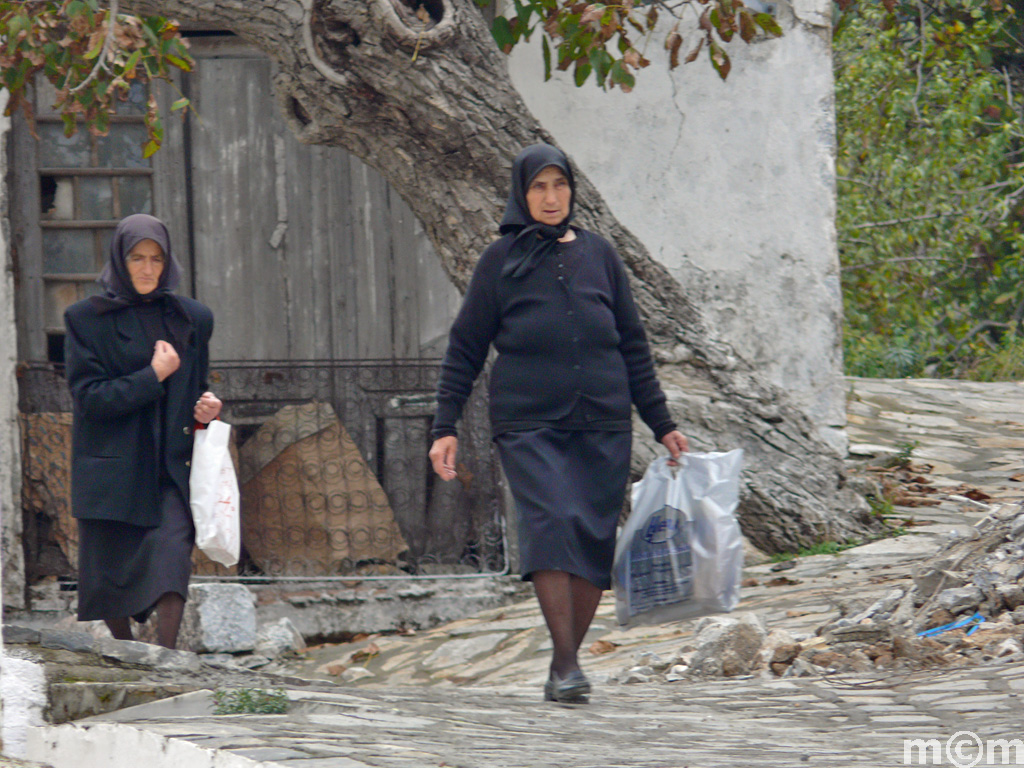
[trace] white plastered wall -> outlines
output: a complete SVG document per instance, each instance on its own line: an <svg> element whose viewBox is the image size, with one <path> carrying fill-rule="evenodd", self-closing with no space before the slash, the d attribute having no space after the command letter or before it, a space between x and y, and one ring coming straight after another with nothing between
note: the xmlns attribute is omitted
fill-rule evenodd
<svg viewBox="0 0 1024 768"><path fill-rule="evenodd" d="M843 439L829 428L845 424L841 371L841 300L834 223L834 121L829 6L824 0L799 0L793 5L778 3L776 17L785 31L784 38L746 45L737 37L727 46L733 70L723 83L702 53L698 60L670 72L663 44L669 28L664 14L644 53L653 63L639 74L634 92L601 92L591 81L577 89L567 71L544 83L539 35L510 56L511 76L532 111L595 184L617 216L679 281L699 295L711 333L765 373L766 378L786 391L842 449ZM698 41L695 24L683 25L682 58Z"/></svg>

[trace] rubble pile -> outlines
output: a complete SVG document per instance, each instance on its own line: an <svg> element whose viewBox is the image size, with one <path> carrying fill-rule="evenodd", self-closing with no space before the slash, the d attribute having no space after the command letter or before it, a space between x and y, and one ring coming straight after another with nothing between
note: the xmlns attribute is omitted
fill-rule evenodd
<svg viewBox="0 0 1024 768"><path fill-rule="evenodd" d="M1024 661L1024 507L1009 506L997 509L979 522L969 536L952 533L938 552L917 568L910 589L894 588L866 607L853 600L840 604L838 617L819 627L813 636L795 636L780 628L769 631L758 614L704 618L696 626L693 640L669 658L643 652L611 680L619 683L674 682L693 677L756 675L785 677L882 670L907 670Z"/></svg>

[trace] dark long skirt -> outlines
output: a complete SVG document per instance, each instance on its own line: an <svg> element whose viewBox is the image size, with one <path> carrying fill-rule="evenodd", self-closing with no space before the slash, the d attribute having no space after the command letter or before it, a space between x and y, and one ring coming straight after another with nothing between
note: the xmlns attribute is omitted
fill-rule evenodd
<svg viewBox="0 0 1024 768"><path fill-rule="evenodd" d="M156 603L165 593L174 592L187 599L191 562L195 533L190 511L177 487L172 484L163 484L161 491L162 520L160 526L148 528L113 521L80 519L78 523L79 541L78 619L82 621L120 618L130 616L141 622L146 620Z"/></svg>
<svg viewBox="0 0 1024 768"><path fill-rule="evenodd" d="M586 579L603 590L610 589L616 530L628 479L631 444L631 432L585 431L542 428L504 433L496 439L503 466L517 509L521 571L524 580L531 580L532 573L539 570L563 571Z"/></svg>

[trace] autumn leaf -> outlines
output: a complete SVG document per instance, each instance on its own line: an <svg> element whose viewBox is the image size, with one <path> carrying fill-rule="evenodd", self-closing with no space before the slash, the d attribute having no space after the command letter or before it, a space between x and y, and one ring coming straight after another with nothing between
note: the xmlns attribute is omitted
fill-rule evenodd
<svg viewBox="0 0 1024 768"><path fill-rule="evenodd" d="M705 42L703 37L699 42L686 57L685 63L690 63L696 60L700 53L702 49Z"/></svg>
<svg viewBox="0 0 1024 768"><path fill-rule="evenodd" d="M712 10L711 8L706 8L699 18L698 24L699 28L710 33L713 29L710 17Z"/></svg>
<svg viewBox="0 0 1024 768"><path fill-rule="evenodd" d="M379 647L374 643L371 642L367 647L353 653L350 658L350 662L356 664L362 663L379 655L380 651Z"/></svg>
<svg viewBox="0 0 1024 768"><path fill-rule="evenodd" d="M731 62L726 52L712 40L710 46L712 65L718 73L722 80L726 79L731 69Z"/></svg>
<svg viewBox="0 0 1024 768"><path fill-rule="evenodd" d="M598 4L593 4L588 6L581 16L580 23L581 25L585 25L600 21L601 17L606 9L604 5Z"/></svg>
<svg viewBox="0 0 1024 768"><path fill-rule="evenodd" d="M614 651L619 646L616 643L605 640L597 640L590 645L588 649L591 654L596 655L603 655Z"/></svg>
<svg viewBox="0 0 1024 768"><path fill-rule="evenodd" d="M679 51L683 41L682 37L674 27L666 39L665 44L666 49L670 51L670 69L675 69L679 64Z"/></svg>
<svg viewBox="0 0 1024 768"><path fill-rule="evenodd" d="M740 35L744 42L749 43L756 37L756 26L751 15L746 10L740 10L739 16Z"/></svg>

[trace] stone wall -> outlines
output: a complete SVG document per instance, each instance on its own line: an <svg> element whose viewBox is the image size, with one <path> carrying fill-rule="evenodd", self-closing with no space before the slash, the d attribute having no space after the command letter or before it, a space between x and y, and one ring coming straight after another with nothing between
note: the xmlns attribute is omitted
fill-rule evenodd
<svg viewBox="0 0 1024 768"><path fill-rule="evenodd" d="M621 222L631 229L683 285L701 297L710 331L786 391L824 428L844 425L840 336L842 312L834 222L834 122L829 3L822 0L777 3L776 16L785 32L784 38L746 45L737 37L726 47L734 65L727 81L723 83L707 61L705 49L698 60L670 72L663 43L670 26L665 13L644 52L653 64L640 72L634 92L600 91L591 81L576 89L570 72L557 73L545 84L539 38L512 53L511 74L530 109L593 181ZM682 59L699 40L694 25L682 24Z"/></svg>
<svg viewBox="0 0 1024 768"><path fill-rule="evenodd" d="M0 522L0 553L3 606L18 608L24 608L24 558L21 540L22 520L20 497L20 437L17 412L17 387L15 379L17 356L14 310L14 272L13 257L9 244L10 229L6 185L0 184L0 251L3 261L3 268L0 272ZM6 178L8 157L6 149L11 118L0 117L0 179ZM6 90L0 93L0 103L6 103Z"/></svg>

